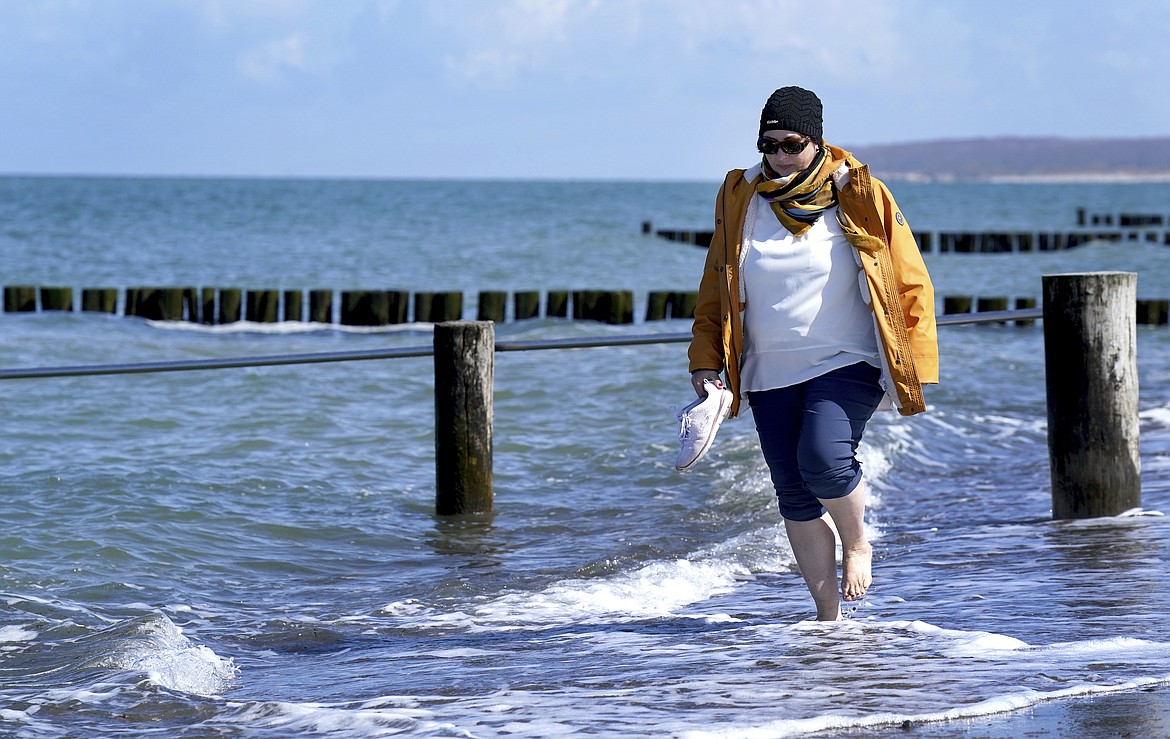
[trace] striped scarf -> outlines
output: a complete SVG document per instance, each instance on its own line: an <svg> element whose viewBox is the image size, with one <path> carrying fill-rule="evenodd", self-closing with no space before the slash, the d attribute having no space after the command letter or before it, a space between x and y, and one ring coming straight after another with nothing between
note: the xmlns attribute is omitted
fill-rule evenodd
<svg viewBox="0 0 1170 739"><path fill-rule="evenodd" d="M775 172L764 159L763 173L756 179L756 189L759 195L770 204L780 223L796 236L802 236L824 212L837 205L837 197L831 175L845 160L844 156L837 158L830 156L829 147L821 146L814 161L806 169L794 174L786 183L769 178L775 176Z"/></svg>

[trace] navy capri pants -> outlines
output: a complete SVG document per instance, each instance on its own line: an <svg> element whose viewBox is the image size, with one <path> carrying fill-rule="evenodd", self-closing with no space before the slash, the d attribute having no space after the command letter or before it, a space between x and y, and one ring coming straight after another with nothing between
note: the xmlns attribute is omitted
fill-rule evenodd
<svg viewBox="0 0 1170 739"><path fill-rule="evenodd" d="M812 521L826 512L819 500L843 497L852 492L861 481L861 468L855 455L866 425L884 394L879 384L880 370L864 361L835 370L797 385L747 394L765 459L770 471L782 516L792 521Z"/></svg>

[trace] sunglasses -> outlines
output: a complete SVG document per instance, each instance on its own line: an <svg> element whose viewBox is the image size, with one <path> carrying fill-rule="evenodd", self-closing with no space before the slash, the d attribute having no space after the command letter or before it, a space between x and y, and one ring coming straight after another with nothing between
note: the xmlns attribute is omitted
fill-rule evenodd
<svg viewBox="0 0 1170 739"><path fill-rule="evenodd" d="M773 138L765 136L761 136L757 141L757 148L759 152L768 155L775 155L778 151L788 155L793 155L801 153L811 141L811 137L788 137L782 140L777 140Z"/></svg>

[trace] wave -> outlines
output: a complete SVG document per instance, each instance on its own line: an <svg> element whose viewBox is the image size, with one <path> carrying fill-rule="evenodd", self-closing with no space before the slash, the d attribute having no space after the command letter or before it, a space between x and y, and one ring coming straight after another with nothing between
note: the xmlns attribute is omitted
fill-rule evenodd
<svg viewBox="0 0 1170 739"><path fill-rule="evenodd" d="M53 641L37 638L43 635L32 626L9 626L0 631L0 641L9 642L3 673L5 682L9 687L50 688L45 696L52 700L60 700L89 693L95 683L108 681L112 674L144 675L150 683L164 689L197 696L216 696L226 691L237 677L238 670L230 658L223 658L206 646L194 644L166 615L157 612L121 621L97 631L86 631L80 635ZM66 624L41 631L48 631L63 628ZM72 623L71 630L82 628Z"/></svg>

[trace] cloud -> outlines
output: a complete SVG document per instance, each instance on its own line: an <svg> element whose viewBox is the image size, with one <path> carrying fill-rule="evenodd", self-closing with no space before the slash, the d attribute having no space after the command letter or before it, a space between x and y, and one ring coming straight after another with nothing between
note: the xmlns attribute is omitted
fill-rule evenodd
<svg viewBox="0 0 1170 739"><path fill-rule="evenodd" d="M303 32L295 32L283 38L271 41L243 53L238 60L237 69L245 78L262 83L277 83L284 79L286 70L306 71L308 69L306 48L308 39Z"/></svg>
<svg viewBox="0 0 1170 739"><path fill-rule="evenodd" d="M510 86L527 71L534 68L546 51L566 43L571 18L578 14L586 14L598 4L591 0L513 0L504 3L476 5L477 10L468 12L467 6L448 7L436 20L450 29L463 49L446 54L443 61L450 80L458 86L470 86L490 89Z"/></svg>

